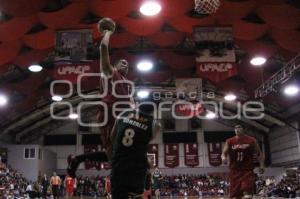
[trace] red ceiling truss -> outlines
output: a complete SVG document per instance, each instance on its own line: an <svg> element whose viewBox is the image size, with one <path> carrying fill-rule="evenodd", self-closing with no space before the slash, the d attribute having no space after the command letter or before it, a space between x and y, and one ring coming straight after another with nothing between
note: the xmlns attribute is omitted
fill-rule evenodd
<svg viewBox="0 0 300 199"><path fill-rule="evenodd" d="M122 31L112 36L111 47L117 49L123 49L137 45L139 37L143 37L154 46L161 48L175 47L183 41L193 30L193 26L200 26L229 25L233 27L235 42L238 47L247 52L247 58L258 53L270 57L276 54L281 54L288 59L300 51L300 9L285 3L284 0L258 0L232 1L222 0L220 8L217 13L211 16L199 17L191 17L188 13L192 10L194 5L193 0L161 0L163 7L162 13L158 17L144 18L133 18L130 13L137 12L142 0L74 0L60 10L48 12L42 10L51 0L0 0L1 10L11 18L0 23L0 75L5 74L11 64L15 64L22 68L45 59L53 49L55 44L55 31L63 29L70 29L91 28L94 32L94 39L99 41L100 35L96 30L96 23L83 25L82 20L89 12L98 17L110 17L114 19ZM179 54L169 49L155 53L154 57L167 65L163 71L150 74L144 79L154 82L160 82L170 78L170 74L181 76L183 73L177 72L195 68L195 56ZM39 89L49 71L36 75L31 75L30 78L10 87L27 95L26 100L17 105L17 111L29 110L39 99L39 95L45 92ZM245 80L244 87L256 88L262 78L257 75L259 69L251 67L246 59L238 67L238 75ZM116 59L123 56L131 61L135 61L140 57L122 50L111 56ZM229 79L221 82L222 86L232 90L241 89ZM261 19L261 23L255 23L244 19L251 14ZM267 44L259 39L267 34L274 42ZM44 29L33 33L29 31L38 24L44 25ZM26 51L21 50L25 46L30 49ZM9 87L9 85L0 85L0 89L4 87ZM170 28L164 31L166 25Z"/></svg>

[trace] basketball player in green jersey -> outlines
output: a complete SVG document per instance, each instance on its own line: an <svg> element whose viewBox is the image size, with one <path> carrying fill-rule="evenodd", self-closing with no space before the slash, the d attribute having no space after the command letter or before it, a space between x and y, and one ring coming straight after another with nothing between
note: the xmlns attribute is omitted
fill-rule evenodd
<svg viewBox="0 0 300 199"><path fill-rule="evenodd" d="M158 199L160 198L160 191L162 176L160 171L156 166L156 168L152 174L153 189L156 197Z"/></svg>
<svg viewBox="0 0 300 199"><path fill-rule="evenodd" d="M137 110L130 110L122 114L116 121L112 131L111 138L113 142L113 147L111 163L112 167L111 174L112 196L113 199L142 198L145 186L146 177L148 166L147 151L149 142L160 130L160 124L150 115L153 111L153 105L147 104L140 104Z"/></svg>

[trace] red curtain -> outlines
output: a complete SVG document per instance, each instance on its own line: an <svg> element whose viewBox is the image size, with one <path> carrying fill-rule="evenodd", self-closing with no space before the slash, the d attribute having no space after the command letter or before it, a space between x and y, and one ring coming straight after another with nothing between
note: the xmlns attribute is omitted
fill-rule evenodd
<svg viewBox="0 0 300 199"><path fill-rule="evenodd" d="M168 23L172 26L178 31L189 33L192 33L193 31L193 26L207 26L214 25L215 23L215 19L212 17L207 17L199 19L200 18L193 18L183 15L185 16L179 16L168 21Z"/></svg>
<svg viewBox="0 0 300 199"><path fill-rule="evenodd" d="M136 37L133 35L129 33L118 33L120 34L115 34L111 37L110 46L113 48L122 48L135 45L136 43Z"/></svg>
<svg viewBox="0 0 300 199"><path fill-rule="evenodd" d="M52 29L66 29L71 28L77 25L82 18L87 14L87 7L86 3L80 2L76 2L72 3L66 7L58 11L54 12L40 12L38 13L38 17L42 24Z"/></svg>
<svg viewBox="0 0 300 199"><path fill-rule="evenodd" d="M257 10L258 15L269 25L273 27L275 27L279 29L295 29L299 27L300 25L300 14L299 9L296 8L287 4L283 4L279 5L268 5L260 6Z"/></svg>
<svg viewBox="0 0 300 199"><path fill-rule="evenodd" d="M136 7L136 1L130 0L116 0L112 1L98 0L89 0L88 3L90 11L94 14L98 16L105 17L109 17L118 22L120 18L126 17L133 8Z"/></svg>
<svg viewBox="0 0 300 199"><path fill-rule="evenodd" d="M164 21L160 18L153 18L139 19L127 18L129 17L121 19L120 21L120 25L129 32L133 34L141 36L145 36L153 34L159 31Z"/></svg>
<svg viewBox="0 0 300 199"><path fill-rule="evenodd" d="M158 32L154 34L147 37L151 42L152 43L161 47L164 47L175 46L181 43L186 35L184 33L176 32Z"/></svg>
<svg viewBox="0 0 300 199"><path fill-rule="evenodd" d="M40 10L45 7L50 0L0 0L1 10L2 11L12 16L18 17L22 17L32 15L39 11Z"/></svg>
<svg viewBox="0 0 300 199"><path fill-rule="evenodd" d="M285 30L277 29L273 28L271 31L271 35L274 40L283 48L290 51L297 53L299 53L300 51L300 33L299 31L289 30Z"/></svg>
<svg viewBox="0 0 300 199"><path fill-rule="evenodd" d="M257 24L251 23L241 20L240 20L233 23L233 33L235 38L243 40L255 40L262 36L267 32L268 28L269 27L265 24Z"/></svg>
<svg viewBox="0 0 300 199"><path fill-rule="evenodd" d="M36 50L31 50L31 51L20 54L14 59L13 63L23 68L26 68L32 64L36 64L39 61L45 59L48 55L53 49L51 47L50 49Z"/></svg>
<svg viewBox="0 0 300 199"><path fill-rule="evenodd" d="M16 40L21 38L25 33L29 31L34 24L37 23L37 19L36 16L31 16L27 17L17 17L13 18L10 20L0 24L0 41L4 42L8 42Z"/></svg>
<svg viewBox="0 0 300 199"><path fill-rule="evenodd" d="M40 32L32 34L26 35L24 35L23 40L26 45L34 49L48 49L55 46L55 33L54 31L50 29L47 29Z"/></svg>
<svg viewBox="0 0 300 199"><path fill-rule="evenodd" d="M7 42L0 44L0 65L5 64L12 61L17 55L22 45L21 41L19 40L15 40L17 41Z"/></svg>
<svg viewBox="0 0 300 199"><path fill-rule="evenodd" d="M252 1L249 0L245 1L238 2L228 1L222 1L220 7L215 15L216 19L217 19L219 24L222 24L227 25L248 15L253 9L255 5L256 4Z"/></svg>

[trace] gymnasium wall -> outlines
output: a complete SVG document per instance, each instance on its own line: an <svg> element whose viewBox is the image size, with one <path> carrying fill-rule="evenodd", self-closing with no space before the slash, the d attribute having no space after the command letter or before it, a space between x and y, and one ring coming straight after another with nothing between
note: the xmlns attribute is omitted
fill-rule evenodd
<svg viewBox="0 0 300 199"><path fill-rule="evenodd" d="M47 149L42 148L42 145L40 149L42 153L41 157L42 156L39 160L39 175L47 174L47 176L51 176L53 173L53 171L56 171L57 161L57 157L56 153L53 152Z"/></svg>
<svg viewBox="0 0 300 199"><path fill-rule="evenodd" d="M29 180L36 180L38 176L39 166L39 161L37 158L31 159L25 159L24 156L24 149L25 147L38 149L40 147L37 145L8 145L4 146L7 147L8 151L8 165L9 165L15 170L23 174L24 177Z"/></svg>
<svg viewBox="0 0 300 199"><path fill-rule="evenodd" d="M44 146L44 148L57 154L57 161L56 166L58 173L65 174L65 170L67 166L67 156L70 154L83 154L83 146L81 142L82 135L78 133L78 126L76 122L72 121L68 121L65 125L61 127L50 132L49 135L71 134L76 135L77 141L77 145L68 145ZM204 131L233 131L233 128L224 125L216 121L212 120L203 120L201 124L202 127L192 131L197 131L198 146L199 164L196 169L198 173L203 171L205 173L208 169L216 172L222 172L228 168L226 166L216 167L210 167L208 160L208 154L207 143L204 142ZM164 166L164 147L162 137L160 133L151 143L159 145L159 167L165 170L169 170L171 172L179 171L180 172L191 172L194 170L184 165L184 147L183 143L179 144L179 168L173 169L169 169ZM177 133L175 131L182 131L186 132L190 131L190 123L186 120L179 120L175 122L175 128L173 133ZM83 163L79 168L79 174L84 173L85 175L89 175L100 174L95 170L85 170ZM43 145L43 140L42 138L35 143ZM98 129L94 128L89 131L92 132L97 133ZM99 172L105 174L109 172L105 170L103 169ZM258 139L263 139L260 135ZM250 132L251 136L254 133Z"/></svg>
<svg viewBox="0 0 300 199"><path fill-rule="evenodd" d="M300 162L300 158L299 133L293 128L289 126L284 126L286 127L277 127L271 130L271 132L269 136L271 153L272 165L286 165L295 162ZM299 128L297 122L292 122L291 125Z"/></svg>

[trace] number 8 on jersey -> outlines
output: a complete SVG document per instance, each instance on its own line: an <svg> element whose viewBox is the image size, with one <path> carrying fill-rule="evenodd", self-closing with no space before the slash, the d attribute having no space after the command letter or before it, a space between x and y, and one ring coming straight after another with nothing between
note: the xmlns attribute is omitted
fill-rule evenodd
<svg viewBox="0 0 300 199"><path fill-rule="evenodd" d="M126 129L122 140L122 144L127 147L130 147L133 143L133 138L135 134L134 130L130 128L129 128L127 129Z"/></svg>

